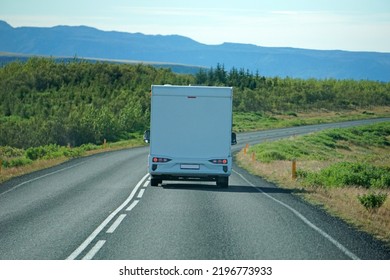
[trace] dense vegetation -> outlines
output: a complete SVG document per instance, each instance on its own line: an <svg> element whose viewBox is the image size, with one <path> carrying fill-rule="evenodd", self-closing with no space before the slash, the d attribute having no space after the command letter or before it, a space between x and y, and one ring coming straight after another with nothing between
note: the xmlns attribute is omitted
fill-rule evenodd
<svg viewBox="0 0 390 280"><path fill-rule="evenodd" d="M226 85L234 87L234 107L236 111L249 112L295 112L310 111L324 109L334 111L361 108L370 108L377 105L386 106L390 105L390 83L386 83L364 80L360 81L350 80L340 80L330 79L322 80L310 79L306 80L289 78L281 78L277 77L269 78L262 76L257 73L254 75L243 69L238 70L234 68L227 72L222 65L217 65L217 67L208 71L202 69L196 76L196 84L209 85Z"/></svg>
<svg viewBox="0 0 390 280"><path fill-rule="evenodd" d="M234 87L234 111L258 114L266 112L286 112L290 113L323 109L334 110L342 109L369 108L376 105L390 106L390 83L368 81L308 80L285 78L268 78L242 70L233 69L228 72L220 65L209 71L201 71L195 75L176 74L166 69L157 69L150 66L84 62L79 60L60 62L51 59L33 58L25 62L13 62L0 68L0 146L10 146L25 149L49 144L77 146L88 143L101 144L103 140L112 141L132 138L134 133L142 132L149 124L150 92L150 84L174 84L225 85Z"/></svg>
<svg viewBox="0 0 390 280"><path fill-rule="evenodd" d="M0 145L6 145L22 148L51 144L78 146L87 143L100 144L105 139L110 142L131 137L131 133L143 130L149 122L149 111L150 85L167 83L176 84L189 84L192 80L192 76L176 75L169 70L140 65L132 66L103 63L71 62L57 63L49 59L32 58L26 63L15 62L7 65L0 69L0 128L2 132L0 138Z"/></svg>

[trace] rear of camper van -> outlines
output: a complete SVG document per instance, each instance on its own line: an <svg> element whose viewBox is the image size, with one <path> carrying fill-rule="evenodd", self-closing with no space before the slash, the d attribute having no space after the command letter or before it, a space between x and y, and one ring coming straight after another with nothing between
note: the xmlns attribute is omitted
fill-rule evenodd
<svg viewBox="0 0 390 280"><path fill-rule="evenodd" d="M180 86L161 86L153 85L151 96L151 117L150 130L147 134L145 141L150 143L150 151L148 162L152 185L156 186L164 180L197 180L216 181L217 185L224 187L228 187L228 179L231 173L232 163L231 147L232 141L232 87Z"/></svg>

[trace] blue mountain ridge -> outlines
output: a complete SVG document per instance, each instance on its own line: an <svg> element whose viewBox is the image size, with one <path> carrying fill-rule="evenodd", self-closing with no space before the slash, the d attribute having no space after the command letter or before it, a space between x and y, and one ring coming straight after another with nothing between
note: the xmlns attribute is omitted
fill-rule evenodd
<svg viewBox="0 0 390 280"><path fill-rule="evenodd" d="M314 50L283 47L263 47L249 44L225 43L218 45L209 45L200 43L187 37L176 35L147 35L140 33L131 33L112 31L103 31L87 26L24 27L15 28L4 21L0 21L0 52L9 52L22 54L52 56L57 57L73 57L141 61L147 63L154 62L174 64L193 65L205 67L215 67L218 63L223 65L228 70L233 67L259 73L260 75L271 76L302 78L314 78L323 79L327 78L344 79L364 79L390 82L390 53L368 52L356 52L336 50Z"/></svg>

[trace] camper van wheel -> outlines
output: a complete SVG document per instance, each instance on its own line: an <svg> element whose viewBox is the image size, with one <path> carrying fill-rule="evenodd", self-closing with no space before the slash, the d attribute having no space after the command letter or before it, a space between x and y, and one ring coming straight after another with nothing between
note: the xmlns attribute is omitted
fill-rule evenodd
<svg viewBox="0 0 390 280"><path fill-rule="evenodd" d="M158 186L159 183L162 183L162 180L156 178L152 178L151 181L151 186Z"/></svg>
<svg viewBox="0 0 390 280"><path fill-rule="evenodd" d="M228 188L228 184L229 178L227 177L219 177L216 179L216 183L218 187L227 188Z"/></svg>

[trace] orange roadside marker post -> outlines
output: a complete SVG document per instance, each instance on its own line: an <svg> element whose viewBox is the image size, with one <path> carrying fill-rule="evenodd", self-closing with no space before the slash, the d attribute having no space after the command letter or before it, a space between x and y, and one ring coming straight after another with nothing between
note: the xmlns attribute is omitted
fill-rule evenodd
<svg viewBox="0 0 390 280"><path fill-rule="evenodd" d="M296 179L297 178L296 169L296 161L295 158L292 162L292 179Z"/></svg>

